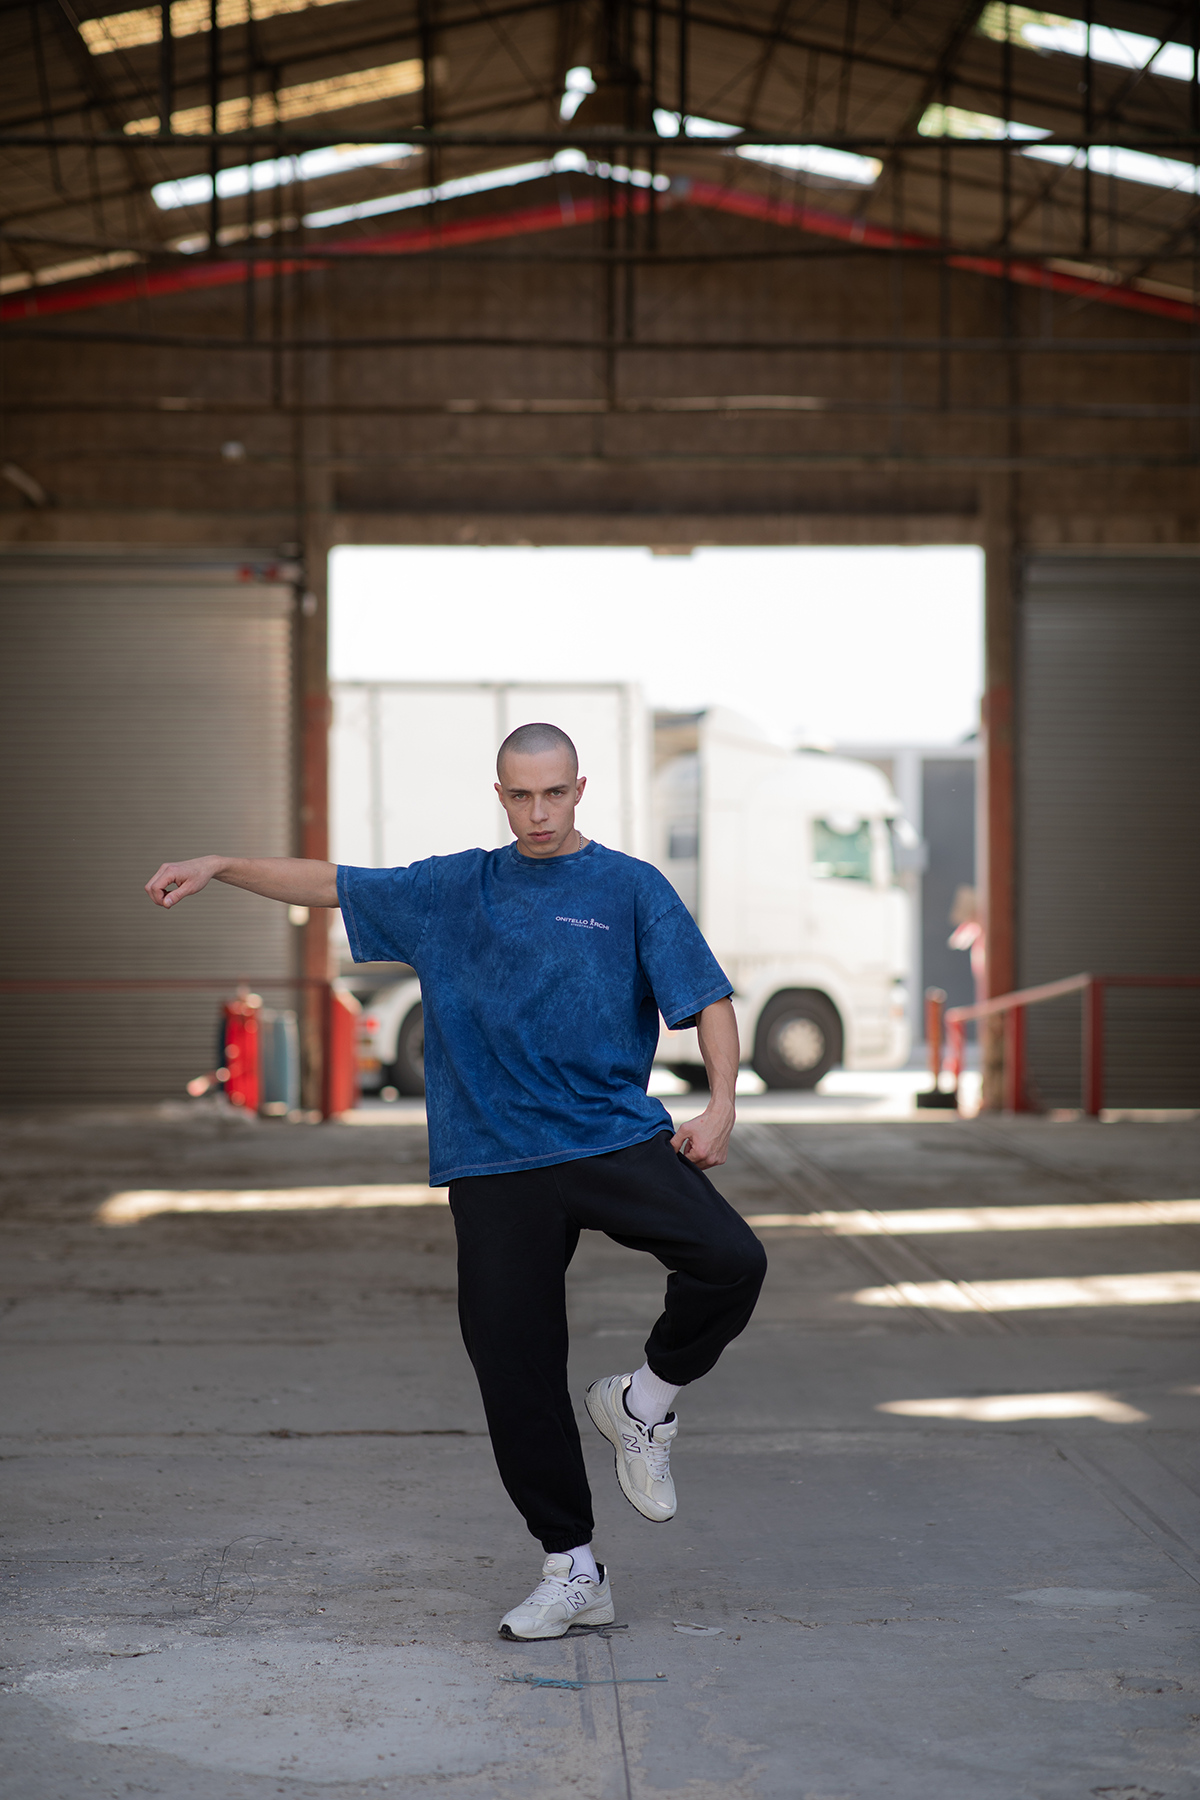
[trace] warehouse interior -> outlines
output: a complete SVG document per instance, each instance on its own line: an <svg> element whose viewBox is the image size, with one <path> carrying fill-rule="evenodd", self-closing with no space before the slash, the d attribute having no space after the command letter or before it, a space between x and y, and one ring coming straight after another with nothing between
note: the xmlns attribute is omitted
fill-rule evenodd
<svg viewBox="0 0 1200 1800"><path fill-rule="evenodd" d="M23 1791L262 1795L561 1793L564 1753L580 1794L711 1797L1191 1795L1199 1778L1184 1642L1195 1615L1195 1170L1200 1051L1194 795L1200 771L1200 0L1073 0L1067 14L980 0L350 0L18 0L0 7L0 564L6 837L0 1039L11 1263L14 1664L5 1682ZM169 921L151 912L141 885L164 858L206 849L324 857L328 842L327 558L338 544L982 545L986 559L985 677L974 814L987 998L1086 974L1139 979L1104 993L1103 1109L1080 1059L1094 988L1030 1008L1021 1079L1000 1013L982 1022L983 1114L850 1128L751 1118L724 1178L776 1256L775 1299L694 1414L700 1518L654 1557L619 1526L629 1632L505 1662L485 1622L528 1558L489 1471L478 1406L452 1332L449 1218L422 1171L423 1128L236 1120L182 1090L211 1060L216 1000L244 983L300 1015L304 1113L328 1112L328 924L224 888ZM612 1246L588 1245L573 1279L588 1370L647 1298ZM530 1672L665 1684L541 1693L495 1686ZM211 1196L105 1223L108 1201L132 1193ZM735 1535L750 1472L760 1541ZM456 1513L435 1527L428 1499L451 1485Z"/></svg>

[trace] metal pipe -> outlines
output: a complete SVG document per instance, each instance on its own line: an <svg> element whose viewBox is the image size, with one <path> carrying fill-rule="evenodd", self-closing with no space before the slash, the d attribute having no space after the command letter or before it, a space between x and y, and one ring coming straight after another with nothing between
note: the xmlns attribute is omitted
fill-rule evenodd
<svg viewBox="0 0 1200 1800"><path fill-rule="evenodd" d="M925 1025L929 1067L933 1088L938 1090L942 1067L943 1037L943 1022L947 995L945 991L934 986L925 990Z"/></svg>
<svg viewBox="0 0 1200 1800"><path fill-rule="evenodd" d="M649 73L648 82L648 94L651 121L659 106L660 58L659 0L649 0L648 33L649 37L648 54ZM650 178L646 241L648 251L653 254L658 251L658 194L656 184L658 172L658 146L654 145L649 148L648 161Z"/></svg>
<svg viewBox="0 0 1200 1800"><path fill-rule="evenodd" d="M1081 113L1085 140L1090 146L1093 130L1093 70L1091 47L1093 8L1091 0L1085 0L1084 11L1085 42L1081 88ZM1093 238L1093 197L1090 152L1085 152L1082 174L1082 236L1084 244L1090 248Z"/></svg>
<svg viewBox="0 0 1200 1800"><path fill-rule="evenodd" d="M1097 978L1091 978L1083 992L1082 1045L1082 1086L1083 1110L1087 1116L1098 1118L1103 1107L1104 1093L1104 981Z"/></svg>
<svg viewBox="0 0 1200 1800"><path fill-rule="evenodd" d="M951 151L944 133L938 167L939 237L945 245L951 241L953 228L951 171L950 162ZM951 279L949 266L943 258L938 270L938 334L945 337L950 336L952 311ZM948 356L942 355L939 364L939 400L944 409L949 409L951 388L951 369ZM941 99L943 110L950 104L951 86L948 70L941 86Z"/></svg>
<svg viewBox="0 0 1200 1800"><path fill-rule="evenodd" d="M171 10L171 0L161 0L160 11L159 82L159 136L165 138L171 136L173 109L174 61Z"/></svg>
<svg viewBox="0 0 1200 1800"><path fill-rule="evenodd" d="M1023 1006L1017 1005L1007 1010L1004 1016L1004 1056L1005 1110L1012 1113L1027 1111L1025 1068L1025 1011Z"/></svg>
<svg viewBox="0 0 1200 1800"><path fill-rule="evenodd" d="M211 184L208 239L210 252L219 247L220 203L218 184L220 167L219 130L220 76L220 46L218 8L218 0L209 0L208 67L208 91L211 131L209 150L209 171Z"/></svg>

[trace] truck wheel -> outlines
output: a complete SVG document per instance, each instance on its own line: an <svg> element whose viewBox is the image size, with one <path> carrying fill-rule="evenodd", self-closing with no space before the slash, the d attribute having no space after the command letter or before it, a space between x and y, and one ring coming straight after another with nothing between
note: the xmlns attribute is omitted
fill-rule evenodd
<svg viewBox="0 0 1200 1800"><path fill-rule="evenodd" d="M678 1063L664 1065L671 1075L687 1084L690 1089L700 1091L707 1091L709 1083L706 1069L702 1066Z"/></svg>
<svg viewBox="0 0 1200 1800"><path fill-rule="evenodd" d="M398 1031L396 1060L384 1069L384 1085L394 1086L400 1094L408 1096L422 1096L425 1091L423 1006L418 1002L407 1014Z"/></svg>
<svg viewBox="0 0 1200 1800"><path fill-rule="evenodd" d="M835 1007L821 994L795 990L776 995L761 1013L756 1032L752 1067L770 1089L813 1089L824 1074L843 1059L843 1038L841 1022Z"/></svg>

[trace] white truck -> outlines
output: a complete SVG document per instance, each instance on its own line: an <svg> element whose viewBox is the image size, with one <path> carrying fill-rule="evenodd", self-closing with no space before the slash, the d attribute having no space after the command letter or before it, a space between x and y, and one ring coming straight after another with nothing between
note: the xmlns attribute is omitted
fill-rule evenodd
<svg viewBox="0 0 1200 1800"><path fill-rule="evenodd" d="M496 848L511 838L489 782L496 744L517 724L542 717L560 724L576 742L588 784L579 819L586 836L654 862L671 881L699 923L732 982L746 1060L770 1088L812 1088L835 1063L858 1069L896 1067L908 1058L906 1011L908 896L893 883L892 839L912 839L884 776L870 765L814 752L787 752L725 709L648 717L639 690L629 684L335 683L331 773L334 859L359 866L392 866L474 845ZM360 1023L360 1077L364 1091L423 1092L423 1032L419 981L404 965L353 966L342 945L343 976L365 1003ZM694 1031L664 1031L657 1059L679 1077L699 1085L705 1077Z"/></svg>
<svg viewBox="0 0 1200 1800"><path fill-rule="evenodd" d="M900 1066L907 1058L908 896L895 882L894 844L907 848L916 841L882 772L867 764L814 751L788 751L768 741L753 725L723 708L657 717L650 859L667 875L696 918L732 983L744 1057L769 1088L811 1088L836 1064L859 1070ZM686 1080L703 1075L695 1031L664 1032L657 1059Z"/></svg>

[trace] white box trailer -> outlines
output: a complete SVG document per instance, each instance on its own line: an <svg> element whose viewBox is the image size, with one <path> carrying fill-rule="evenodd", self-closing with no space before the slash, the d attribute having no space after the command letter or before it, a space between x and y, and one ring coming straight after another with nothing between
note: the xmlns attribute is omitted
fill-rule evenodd
<svg viewBox="0 0 1200 1800"><path fill-rule="evenodd" d="M394 867L472 847L497 848L511 841L509 826L492 787L496 746L519 724L545 719L560 725L574 740L589 784L578 816L584 834L637 857L649 856L650 726L639 687L623 683L530 684L378 681L332 683L331 784L331 851L334 861L355 866ZM360 1076L365 1092L389 1085L406 1094L423 1093L423 1030L419 985L413 972L380 965L367 975L374 986L360 1022ZM351 962L339 915L335 943L345 967Z"/></svg>
<svg viewBox="0 0 1200 1800"><path fill-rule="evenodd" d="M509 826L492 787L497 745L519 724L544 719L558 724L575 740L589 784L579 818L586 834L637 857L648 855L648 719L639 687L620 683L537 684L365 681L332 683L331 832L335 861L356 866L395 867L472 847L496 848L510 841Z"/></svg>
<svg viewBox="0 0 1200 1800"><path fill-rule="evenodd" d="M733 984L744 1057L770 1088L811 1088L835 1063L861 1070L900 1066L911 1048L906 1016L909 945L909 897L895 882L893 845L916 842L884 774L867 764L815 751L788 751L768 741L751 723L720 707L686 715L658 715L653 786L651 856L687 902ZM702 1068L695 1032L663 1032L658 1059L685 1079Z"/></svg>
<svg viewBox="0 0 1200 1800"><path fill-rule="evenodd" d="M907 1058L906 997L909 898L893 884L891 837L904 829L891 788L878 769L843 758L783 750L724 708L656 718L653 733L638 688L624 684L361 683L334 683L332 778L333 856L343 864L388 867L477 845L492 848L510 842L509 826L491 788L494 749L511 728L533 719L552 719L574 738L589 785L578 818L585 835L653 862L676 886L733 982L744 1056L769 1087L811 1088L835 1062L859 1069L898 1066ZM423 1092L420 987L412 970L382 967L361 1019L363 1089L391 1086L408 1095ZM695 1033L663 1031L659 1060L685 1080L704 1075Z"/></svg>

